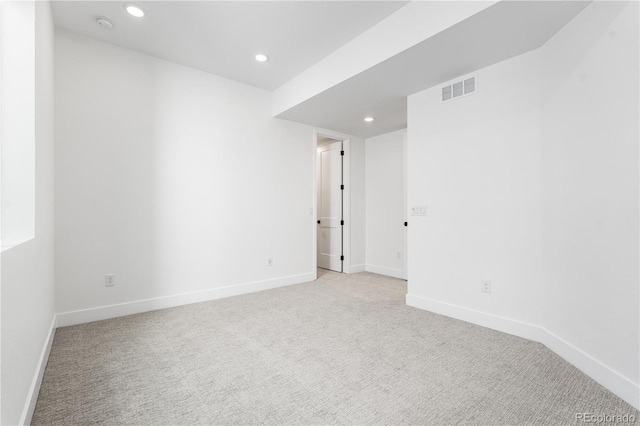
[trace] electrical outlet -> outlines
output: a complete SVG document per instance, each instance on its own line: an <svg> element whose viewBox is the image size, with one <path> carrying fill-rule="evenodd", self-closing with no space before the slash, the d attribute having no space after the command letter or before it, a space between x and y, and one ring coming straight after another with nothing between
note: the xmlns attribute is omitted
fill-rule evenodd
<svg viewBox="0 0 640 426"><path fill-rule="evenodd" d="M267 260L267 266L273 266L273 257L268 257Z"/></svg>
<svg viewBox="0 0 640 426"><path fill-rule="evenodd" d="M396 259L400 260L401 258L401 252L396 252Z"/></svg>
<svg viewBox="0 0 640 426"><path fill-rule="evenodd" d="M108 287L115 286L115 274L106 274L105 277L105 287Z"/></svg>
<svg viewBox="0 0 640 426"><path fill-rule="evenodd" d="M487 293L491 293L491 281L489 280L482 280L482 291Z"/></svg>

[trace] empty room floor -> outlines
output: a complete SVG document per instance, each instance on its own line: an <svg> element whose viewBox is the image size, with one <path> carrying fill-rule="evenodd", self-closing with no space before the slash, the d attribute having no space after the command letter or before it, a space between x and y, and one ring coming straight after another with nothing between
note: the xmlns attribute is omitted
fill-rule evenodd
<svg viewBox="0 0 640 426"><path fill-rule="evenodd" d="M285 424L481 424L485 425L550 424L576 424L576 413L640 416L636 410L540 344L405 305L405 281L368 273L350 275L321 271L316 282L57 329L32 422L36 425L100 424L108 425Z"/></svg>

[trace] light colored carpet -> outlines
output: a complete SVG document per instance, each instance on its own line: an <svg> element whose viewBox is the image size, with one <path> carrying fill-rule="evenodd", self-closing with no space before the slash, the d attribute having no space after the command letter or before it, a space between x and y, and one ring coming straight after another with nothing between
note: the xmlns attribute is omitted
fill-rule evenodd
<svg viewBox="0 0 640 426"><path fill-rule="evenodd" d="M576 424L575 413L632 414L640 418L637 411L543 346L520 338L405 306L406 282L369 273L346 275L323 271L318 281L246 295L58 329L55 338L33 418L33 425L77 425L318 424L448 424L511 425L525 424L556 425Z"/></svg>

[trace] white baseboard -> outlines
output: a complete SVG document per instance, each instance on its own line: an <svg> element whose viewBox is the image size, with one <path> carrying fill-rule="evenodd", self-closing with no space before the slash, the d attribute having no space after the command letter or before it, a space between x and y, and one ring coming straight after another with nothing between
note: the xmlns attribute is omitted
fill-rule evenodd
<svg viewBox="0 0 640 426"><path fill-rule="evenodd" d="M506 333L531 340L540 341L545 332L541 327L512 319L482 312L415 295L407 294L406 301L407 305L439 314L458 319Z"/></svg>
<svg viewBox="0 0 640 426"><path fill-rule="evenodd" d="M637 409L640 409L640 385L627 378L550 331L542 327L512 319L483 312L415 295L407 294L405 303L410 306L458 319L475 324L542 343L547 347L590 377Z"/></svg>
<svg viewBox="0 0 640 426"><path fill-rule="evenodd" d="M539 341L551 350L579 369L590 377L640 411L640 385L631 380L573 345L552 332L545 329L546 333L544 340Z"/></svg>
<svg viewBox="0 0 640 426"><path fill-rule="evenodd" d="M56 327L56 316L54 315L48 334L39 358L36 370L27 398L25 406L23 410L20 423L22 425L30 425L36 405L39 393L52 345Z"/></svg>
<svg viewBox="0 0 640 426"><path fill-rule="evenodd" d="M351 265L349 271L349 273L356 273L365 272L366 270L366 265L364 264L359 264L357 265Z"/></svg>
<svg viewBox="0 0 640 426"><path fill-rule="evenodd" d="M402 279L406 279L406 275L404 270L379 266L376 265L366 264L365 269L366 271L378 274L392 277Z"/></svg>
<svg viewBox="0 0 640 426"><path fill-rule="evenodd" d="M312 273L303 274L267 280L229 286L150 299L141 300L130 302L61 313L57 315L57 327L61 327L85 323L128 315L212 300L245 294L279 287L313 281L316 276Z"/></svg>

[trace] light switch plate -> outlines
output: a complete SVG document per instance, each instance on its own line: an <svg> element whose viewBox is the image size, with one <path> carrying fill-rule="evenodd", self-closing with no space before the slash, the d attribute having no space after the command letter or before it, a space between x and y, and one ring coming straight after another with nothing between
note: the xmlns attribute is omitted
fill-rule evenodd
<svg viewBox="0 0 640 426"><path fill-rule="evenodd" d="M419 205L417 206L411 206L410 209L410 215L413 216L426 216L427 214L427 206L425 205Z"/></svg>

